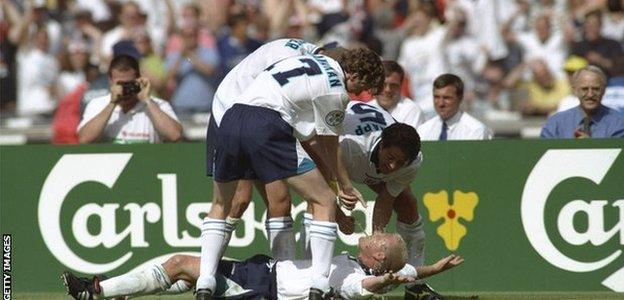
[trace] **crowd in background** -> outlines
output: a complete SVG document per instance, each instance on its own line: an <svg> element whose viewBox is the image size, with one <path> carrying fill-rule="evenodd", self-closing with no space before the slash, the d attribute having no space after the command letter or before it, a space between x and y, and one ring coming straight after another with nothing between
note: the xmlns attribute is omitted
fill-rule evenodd
<svg viewBox="0 0 624 300"><path fill-rule="evenodd" d="M141 74L150 80L154 96L168 100L180 118L197 113L210 111L213 93L224 75L246 56L265 42L282 37L293 37L319 44L334 42L346 47L367 46L389 60L395 60L406 70L402 92L420 106L426 118L433 118L432 83L441 73L457 74L465 82L464 110L482 116L493 111L519 112L524 116L544 116L578 104L571 92L569 79L572 72L590 64L599 66L610 77L603 103L624 113L624 1L618 0L384 0L134 0L0 0L2 11L0 22L1 115L46 118L67 110L81 110L88 101L108 92L107 68L115 51L134 53L140 61Z"/></svg>

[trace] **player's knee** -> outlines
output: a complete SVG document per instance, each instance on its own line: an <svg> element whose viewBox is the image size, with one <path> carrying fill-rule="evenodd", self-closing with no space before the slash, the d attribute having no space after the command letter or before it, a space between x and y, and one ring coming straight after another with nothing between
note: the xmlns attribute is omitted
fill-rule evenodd
<svg viewBox="0 0 624 300"><path fill-rule="evenodd" d="M189 260L189 256L185 255L179 255L179 254L173 256L166 261L164 265L165 265L172 270L179 270L183 269L188 262Z"/></svg>

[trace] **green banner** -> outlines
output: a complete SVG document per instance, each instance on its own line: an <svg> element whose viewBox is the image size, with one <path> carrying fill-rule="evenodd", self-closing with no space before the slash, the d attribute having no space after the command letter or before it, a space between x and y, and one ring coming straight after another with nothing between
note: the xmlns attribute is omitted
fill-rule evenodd
<svg viewBox="0 0 624 300"><path fill-rule="evenodd" d="M624 157L622 140L529 141L517 140L496 140L484 142L423 143L424 163L412 188L419 201L419 211L425 221L427 238L427 263L452 252L465 256L466 261L462 266L429 281L441 291L624 291ZM58 275L66 269L81 273L118 275L142 264L162 260L165 255L177 252L198 252L201 220L211 201L212 183L205 175L204 144L162 144L164 145L6 146L0 148L0 188L1 230L3 234L5 275L9 275L14 292L60 291ZM268 250L264 229L265 207L257 196L244 216L226 253L227 257L244 258ZM369 201L369 212L359 207L355 214L361 224L370 229L374 194L364 186L357 186ZM335 251L354 251L361 229L352 236L341 236ZM294 202L297 228L306 205L296 198Z"/></svg>

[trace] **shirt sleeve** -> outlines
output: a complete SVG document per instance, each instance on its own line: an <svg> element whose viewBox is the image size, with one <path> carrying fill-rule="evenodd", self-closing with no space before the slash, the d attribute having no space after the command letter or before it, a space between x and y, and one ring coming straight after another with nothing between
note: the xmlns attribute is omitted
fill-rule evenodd
<svg viewBox="0 0 624 300"><path fill-rule="evenodd" d="M337 93L317 97L312 100L314 115L316 134L323 136L336 136L340 134L345 115L345 109L349 99L347 95L343 93Z"/></svg>
<svg viewBox="0 0 624 300"><path fill-rule="evenodd" d="M160 100L162 101L158 101L159 108L170 117L179 123L181 123L180 122L172 108L172 107L169 102L168 102L164 100Z"/></svg>
<svg viewBox="0 0 624 300"><path fill-rule="evenodd" d="M339 292L340 296L346 299L366 299L370 298L375 294L363 288L362 283L363 280L368 277L375 277L373 276L369 276L358 273L350 273L344 280Z"/></svg>
<svg viewBox="0 0 624 300"><path fill-rule="evenodd" d="M101 112L108 102L109 101L100 101L97 99L93 99L93 100L89 102L85 108L82 118L77 128L77 131L81 130L82 128L83 127L99 113Z"/></svg>

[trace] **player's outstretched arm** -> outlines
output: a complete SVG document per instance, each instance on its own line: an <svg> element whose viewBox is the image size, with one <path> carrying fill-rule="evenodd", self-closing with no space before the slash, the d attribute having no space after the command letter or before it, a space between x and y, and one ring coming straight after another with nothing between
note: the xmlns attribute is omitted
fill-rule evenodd
<svg viewBox="0 0 624 300"><path fill-rule="evenodd" d="M463 263L464 259L458 255L452 254L441 259L437 262L432 265L416 267L417 273L419 279L425 278L437 274L455 267Z"/></svg>

